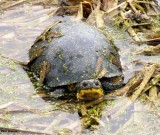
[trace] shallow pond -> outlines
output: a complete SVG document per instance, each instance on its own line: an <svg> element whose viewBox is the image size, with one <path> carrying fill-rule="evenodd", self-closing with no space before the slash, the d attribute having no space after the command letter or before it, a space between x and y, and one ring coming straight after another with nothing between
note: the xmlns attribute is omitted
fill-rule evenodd
<svg viewBox="0 0 160 135"><path fill-rule="evenodd" d="M0 16L0 59L0 131L4 134L35 134L68 135L77 134L81 135L86 134L96 135L121 134L143 134L147 135L160 133L160 127L159 129L160 121L159 116L154 111L150 111L149 106L141 99L133 103L129 107L125 108L125 106L131 102L129 98L124 97L120 97L108 100L92 107L87 110L88 115L82 116L79 111L84 103L76 100L74 96L71 95L64 99L60 99L55 97L51 97L42 91L37 91L27 74L23 66L17 63L18 62L25 64L29 62L28 55L28 51L33 44L35 40L45 29L49 25L53 23L53 18L48 15L53 13L57 8L44 9L42 6L33 6L23 5L4 12ZM145 63L151 62L160 63L160 59L159 56L151 56L135 55L135 52L147 46L146 43L138 47L136 43L127 33L106 22L106 25L115 43L120 50L121 59L125 77L125 82L134 75L134 72L142 69Z"/></svg>

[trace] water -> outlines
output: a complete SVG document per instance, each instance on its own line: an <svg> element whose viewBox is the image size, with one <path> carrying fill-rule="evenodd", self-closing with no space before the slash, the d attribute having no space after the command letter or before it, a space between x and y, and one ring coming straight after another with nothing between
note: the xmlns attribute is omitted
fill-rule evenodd
<svg viewBox="0 0 160 135"><path fill-rule="evenodd" d="M0 20L0 52L2 56L0 56L0 128L12 128L30 131L41 132L56 135L76 134L79 135L90 134L99 135L118 134L116 135L127 134L131 135L134 134L158 134L160 131L159 127L160 123L159 117L155 111L150 110L149 105L145 103L142 99L133 103L129 106L126 106L131 103L130 99L125 97L117 98L113 100L108 100L93 107L87 110L88 115L82 116L80 112L80 106L84 103L77 100L72 96L65 99L51 98L43 91L36 91L23 66L17 63L17 61L26 64L28 61L28 51L38 35L44 30L47 25L52 23L53 18L49 19L46 14L53 9L44 9L40 6L30 7L24 7L4 12ZM118 29L107 23L108 30L113 37L118 48L120 48L120 54L125 76L125 82L127 82L129 78L133 76L134 72L143 69L143 62L152 62L152 61L160 63L160 58L157 56L142 56L133 54L137 51L145 47L146 45L137 46L133 39L125 32Z"/></svg>

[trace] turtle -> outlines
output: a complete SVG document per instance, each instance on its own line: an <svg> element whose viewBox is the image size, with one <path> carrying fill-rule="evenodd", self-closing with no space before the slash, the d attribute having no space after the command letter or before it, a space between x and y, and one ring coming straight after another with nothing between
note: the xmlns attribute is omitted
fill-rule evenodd
<svg viewBox="0 0 160 135"><path fill-rule="evenodd" d="M65 89L69 91L76 91L76 96L78 100L94 100L99 98L103 96L106 92L110 92L116 89L121 87L123 84L123 75L120 57L118 50L104 34L97 28L90 25L85 22L81 21L67 21L59 22L55 25L46 31L35 43L31 48L29 52L30 59L29 68L32 72L38 76L43 84L53 90L57 90L61 88Z"/></svg>

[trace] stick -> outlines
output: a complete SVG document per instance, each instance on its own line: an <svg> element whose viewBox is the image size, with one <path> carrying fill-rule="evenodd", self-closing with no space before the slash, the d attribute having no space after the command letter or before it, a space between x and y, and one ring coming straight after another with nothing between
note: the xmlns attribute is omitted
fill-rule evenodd
<svg viewBox="0 0 160 135"><path fill-rule="evenodd" d="M56 21L54 22L44 30L42 34L36 38L36 41L35 39L34 44L44 37L47 31L48 31L53 27L62 21Z"/></svg>
<svg viewBox="0 0 160 135"><path fill-rule="evenodd" d="M4 109L10 105L14 104L14 102L10 102L5 104L4 104L0 106L0 110L3 109Z"/></svg>
<svg viewBox="0 0 160 135"><path fill-rule="evenodd" d="M0 110L0 113L4 113L2 114L6 113L5 114L18 113L23 113L30 112L40 114L38 110L32 109L23 109L21 110ZM42 114L42 113L41 112L41 114Z"/></svg>
<svg viewBox="0 0 160 135"><path fill-rule="evenodd" d="M133 24L132 27L142 26L149 25L153 25L150 23L142 23L140 24Z"/></svg>
<svg viewBox="0 0 160 135"><path fill-rule="evenodd" d="M139 87L139 85L142 81L142 77L139 75L137 75L135 76L128 81L128 82L124 87L117 90L112 93L111 93L106 96L110 96L108 97L113 96L122 96L123 94L123 96L129 92L129 91L135 89L138 85Z"/></svg>
<svg viewBox="0 0 160 135"><path fill-rule="evenodd" d="M9 128L0 127L0 131L1 133L5 132L3 133L7 132L9 135L9 132L13 132L11 133L16 132L25 133L31 135L52 135L50 134L37 131L29 131L21 129Z"/></svg>
<svg viewBox="0 0 160 135"><path fill-rule="evenodd" d="M150 46L143 49L135 53L137 54L141 54L150 55L154 55L159 56L160 54L160 45L156 45L158 46ZM157 79L157 81L158 81L158 80Z"/></svg>
<svg viewBox="0 0 160 135"><path fill-rule="evenodd" d="M131 2L128 2L129 5L133 11L133 12L137 13L138 12Z"/></svg>
<svg viewBox="0 0 160 135"><path fill-rule="evenodd" d="M103 17L104 14L105 13L100 10L101 4L100 0L98 0L97 6L95 10L95 16L96 20L97 28L103 28L105 25Z"/></svg>
<svg viewBox="0 0 160 135"><path fill-rule="evenodd" d="M123 20L127 19L126 18L124 13L121 9L120 12L120 14Z"/></svg>
<svg viewBox="0 0 160 135"><path fill-rule="evenodd" d="M153 86L149 91L149 97L153 100L157 99L158 95L158 87L157 86Z"/></svg>
<svg viewBox="0 0 160 135"><path fill-rule="evenodd" d="M135 91L131 97L131 100L134 101L136 100L141 93L144 88L152 76L156 68L156 67L154 64L152 65L146 69L145 70L144 76L143 80L139 86L140 87L137 87Z"/></svg>
<svg viewBox="0 0 160 135"><path fill-rule="evenodd" d="M37 114L42 114L41 110L35 109L28 106L21 105L18 103L10 102L0 107L0 114L1 112L4 113L15 113L18 112L16 113L21 112L31 112ZM9 108L6 108L7 106L12 105L12 104L22 108L21 110L6 110Z"/></svg>
<svg viewBox="0 0 160 135"><path fill-rule="evenodd" d="M145 1L136 1L136 3L140 3L147 4L155 6L159 6L154 3L149 2Z"/></svg>
<svg viewBox="0 0 160 135"><path fill-rule="evenodd" d="M128 3L129 2L124 2L120 4L119 5L112 8L105 12L107 14L108 14L115 10L119 8L120 8L124 7L123 8L127 7ZM134 0L130 0L132 1Z"/></svg>
<svg viewBox="0 0 160 135"><path fill-rule="evenodd" d="M128 29L128 33L133 37L136 42L141 43L141 41L137 35L132 27L129 27Z"/></svg>
<svg viewBox="0 0 160 135"><path fill-rule="evenodd" d="M142 41L143 42L160 42L160 38L153 38L155 39L151 39Z"/></svg>
<svg viewBox="0 0 160 135"><path fill-rule="evenodd" d="M155 85L160 81L160 72L157 74L156 74L152 80L152 84Z"/></svg>
<svg viewBox="0 0 160 135"><path fill-rule="evenodd" d="M4 9L10 8L17 5L22 3L28 0L20 0L18 1L17 1L8 5L7 5L3 7L1 7L1 10L6 10Z"/></svg>
<svg viewBox="0 0 160 135"><path fill-rule="evenodd" d="M84 104L83 106L82 104L81 109L80 111L82 116L86 116L87 114L87 108Z"/></svg>
<svg viewBox="0 0 160 135"><path fill-rule="evenodd" d="M119 97L113 96L107 96L107 95L103 97L96 100L91 101L87 103L86 104L81 106L81 108L80 112L82 115L83 116L87 115L87 108L91 107L100 103L105 102L103 101L114 99Z"/></svg>

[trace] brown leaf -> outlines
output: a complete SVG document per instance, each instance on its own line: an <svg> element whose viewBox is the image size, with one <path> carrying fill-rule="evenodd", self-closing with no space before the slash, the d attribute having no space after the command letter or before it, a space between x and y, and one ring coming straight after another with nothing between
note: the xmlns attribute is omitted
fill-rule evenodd
<svg viewBox="0 0 160 135"><path fill-rule="evenodd" d="M30 62L34 60L36 58L40 56L41 56L41 55L43 52L45 48L45 46L43 46L37 49L35 49L35 50L31 56L30 58Z"/></svg>
<svg viewBox="0 0 160 135"><path fill-rule="evenodd" d="M46 38L46 33L54 26L61 22L62 21L56 21L54 22L45 29L41 35L37 37L37 38L34 42L34 44L40 40L44 38Z"/></svg>
<svg viewBox="0 0 160 135"><path fill-rule="evenodd" d="M46 38L47 40L51 38L57 38L63 36L63 34L59 32L49 32L46 36Z"/></svg>
<svg viewBox="0 0 160 135"><path fill-rule="evenodd" d="M40 72L40 83L44 83L43 82L47 74L49 73L50 69L50 64L48 62L44 61L43 61Z"/></svg>

